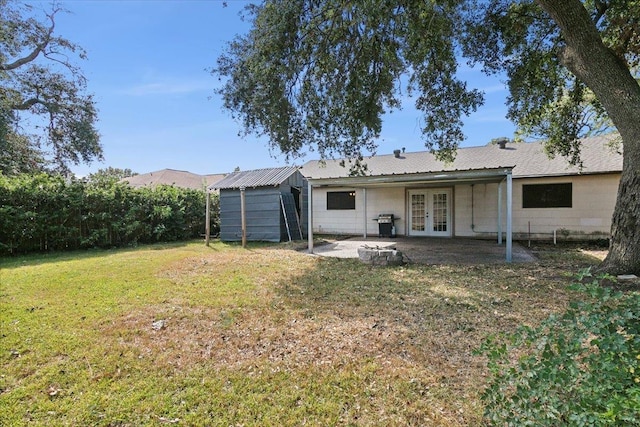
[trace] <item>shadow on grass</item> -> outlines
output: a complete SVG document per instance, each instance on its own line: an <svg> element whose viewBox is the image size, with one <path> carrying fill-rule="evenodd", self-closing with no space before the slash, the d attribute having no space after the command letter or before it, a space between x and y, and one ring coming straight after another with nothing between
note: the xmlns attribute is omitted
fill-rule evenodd
<svg viewBox="0 0 640 427"><path fill-rule="evenodd" d="M197 240L188 240L188 241L156 243L106 249L99 248L83 249L68 251L54 251L42 253L35 253L11 256L4 256L0 257L0 268L7 269L18 268L27 265L33 266L42 265L53 262L59 262L88 259L97 258L107 256L112 254L134 252L146 250L163 250L183 247L201 241ZM204 241L202 243L204 247Z"/></svg>
<svg viewBox="0 0 640 427"><path fill-rule="evenodd" d="M365 324L388 338L386 350L421 365L435 367L442 375L443 381L457 391L467 387L480 389L485 382L486 364L472 353L488 335L515 330L520 325L538 323L553 313L562 311L575 295L568 287L574 269L590 261L589 257L572 257L542 263L490 265L411 265L400 267L371 267L356 260L328 258L320 259L315 268L295 280L279 286L277 291L286 304L302 312L308 318L336 317L346 324L350 322Z"/></svg>

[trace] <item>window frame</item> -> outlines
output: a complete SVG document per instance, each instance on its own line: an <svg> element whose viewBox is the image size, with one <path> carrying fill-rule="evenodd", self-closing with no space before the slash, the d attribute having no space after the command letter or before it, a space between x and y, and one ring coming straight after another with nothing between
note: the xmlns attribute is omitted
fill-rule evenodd
<svg viewBox="0 0 640 427"><path fill-rule="evenodd" d="M573 208L573 182L562 182L560 183L528 184L522 184L522 209L542 209L565 208Z"/></svg>
<svg viewBox="0 0 640 427"><path fill-rule="evenodd" d="M356 210L356 195L355 190L347 190L345 191L327 191L326 196L326 210Z"/></svg>

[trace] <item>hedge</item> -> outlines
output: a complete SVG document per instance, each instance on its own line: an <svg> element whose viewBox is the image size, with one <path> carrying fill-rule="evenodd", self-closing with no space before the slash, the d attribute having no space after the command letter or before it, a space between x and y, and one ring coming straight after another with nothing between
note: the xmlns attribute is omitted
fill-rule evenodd
<svg viewBox="0 0 640 427"><path fill-rule="evenodd" d="M105 182L87 182L79 180L41 174L10 177L0 176L0 254L11 254L41 251L119 247L145 243L178 241L198 237L205 231L205 191L164 186L154 188L132 188L127 183ZM218 208L218 199L215 195L212 199L211 233L219 231Z"/></svg>

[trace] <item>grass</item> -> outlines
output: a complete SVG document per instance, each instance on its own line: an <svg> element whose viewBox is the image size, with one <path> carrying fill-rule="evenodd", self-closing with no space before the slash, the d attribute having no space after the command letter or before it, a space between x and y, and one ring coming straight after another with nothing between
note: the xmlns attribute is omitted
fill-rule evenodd
<svg viewBox="0 0 640 427"><path fill-rule="evenodd" d="M565 273L598 261L589 254L546 247L537 249L541 261L536 264L476 266L445 265L374 269L357 261L310 257L282 246L255 245L247 249L217 242L208 248L198 243L147 246L135 249L31 256L0 260L0 425L15 426L83 425L108 426L171 425L197 426L368 425L481 425L482 408L478 397L486 381L485 360L472 354L487 334L511 330L521 323L532 324L565 307L572 296Z"/></svg>

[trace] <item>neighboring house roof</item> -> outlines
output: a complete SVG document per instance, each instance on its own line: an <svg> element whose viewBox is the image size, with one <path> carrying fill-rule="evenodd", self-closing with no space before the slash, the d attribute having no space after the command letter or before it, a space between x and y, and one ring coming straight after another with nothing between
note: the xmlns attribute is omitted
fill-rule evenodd
<svg viewBox="0 0 640 427"><path fill-rule="evenodd" d="M293 166L287 166L289 167L272 168L233 172L229 174L223 179L214 184L209 186L209 189L238 189L242 187L249 188L277 186L284 182L293 174L297 172L300 168Z"/></svg>
<svg viewBox="0 0 640 427"><path fill-rule="evenodd" d="M568 160L561 156L551 159L545 154L542 142L522 143L509 143L502 149L496 144L458 149L454 163L444 163L437 160L433 154L426 152L401 153L398 158L394 155L378 155L365 158L364 162L368 169L364 175L381 176L430 173L454 171L467 171L513 167L513 177L518 178L527 177L554 176L618 172L622 171L622 155L609 146L613 136L601 136L583 139L581 153L583 168L569 165ZM304 176L311 179L345 178L349 176L348 162L345 167L340 165L340 160L326 160L325 162L314 160L307 163L299 170Z"/></svg>
<svg viewBox="0 0 640 427"><path fill-rule="evenodd" d="M128 182L131 186L136 188L141 187L155 187L159 185L173 185L177 187L195 189L200 189L204 190L207 186L214 184L224 178L225 174L217 174L201 175L189 172L170 169L165 169L138 175L121 180Z"/></svg>

